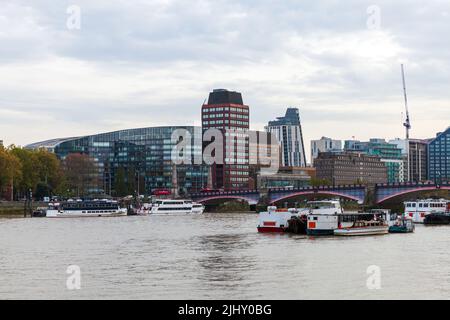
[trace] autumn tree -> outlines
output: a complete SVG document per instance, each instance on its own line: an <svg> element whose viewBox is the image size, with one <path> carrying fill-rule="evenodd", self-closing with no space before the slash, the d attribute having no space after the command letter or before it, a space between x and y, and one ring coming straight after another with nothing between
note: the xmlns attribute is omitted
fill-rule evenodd
<svg viewBox="0 0 450 320"><path fill-rule="evenodd" d="M0 194L4 193L8 193L8 197L12 199L14 195L14 185L16 180L20 180L22 175L21 168L21 164L18 158L8 149L0 147Z"/></svg>
<svg viewBox="0 0 450 320"><path fill-rule="evenodd" d="M39 188L40 193L35 196L41 198L45 196L50 196L56 190L59 188L63 178L60 162L55 154L51 153L44 149L36 150L30 150L12 146L9 151L20 161L22 173L20 179L15 179L15 188L18 193L23 196L31 189L35 194Z"/></svg>

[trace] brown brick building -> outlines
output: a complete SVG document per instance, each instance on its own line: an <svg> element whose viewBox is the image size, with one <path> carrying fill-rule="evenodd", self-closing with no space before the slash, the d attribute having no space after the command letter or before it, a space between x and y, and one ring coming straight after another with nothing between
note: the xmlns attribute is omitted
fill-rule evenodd
<svg viewBox="0 0 450 320"><path fill-rule="evenodd" d="M378 156L367 155L360 153L352 152L332 153L329 152L325 153L320 153L317 159L313 162L316 169L316 175L317 179L323 179L327 180L334 185L353 184L357 183L366 184L386 183L388 179L387 170L385 165Z"/></svg>
<svg viewBox="0 0 450 320"><path fill-rule="evenodd" d="M217 89L210 93L208 103L202 106L202 124L203 132L212 128L220 130L223 135L223 156L224 154L223 164L214 164L212 167L212 181L214 189L234 190L249 189L249 144L248 140L249 120L249 107L244 105L241 93L230 91L223 89Z"/></svg>

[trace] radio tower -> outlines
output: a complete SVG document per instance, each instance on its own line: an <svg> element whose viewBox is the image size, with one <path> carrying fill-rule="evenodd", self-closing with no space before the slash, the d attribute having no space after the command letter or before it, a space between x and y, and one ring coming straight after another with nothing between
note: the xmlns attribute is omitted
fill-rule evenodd
<svg viewBox="0 0 450 320"><path fill-rule="evenodd" d="M406 140L409 140L410 134L409 136L409 132L411 128L410 118L409 114L408 103L406 87L405 75L404 70L404 66L405 65L401 64L402 77L403 85L404 96L406 113L406 119L403 125L406 129Z"/></svg>
<svg viewBox="0 0 450 320"><path fill-rule="evenodd" d="M405 65L401 64L401 68L403 85L404 96L406 113L406 117L405 121L403 125L406 129L406 139L405 146L406 144L407 162L407 178L408 182L411 182L410 161L409 142L411 125L408 106L408 101L407 97L406 84L405 77L404 66Z"/></svg>

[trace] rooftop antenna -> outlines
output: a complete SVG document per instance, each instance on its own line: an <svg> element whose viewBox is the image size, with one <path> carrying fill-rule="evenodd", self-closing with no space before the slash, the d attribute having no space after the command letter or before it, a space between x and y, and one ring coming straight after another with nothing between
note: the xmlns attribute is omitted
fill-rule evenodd
<svg viewBox="0 0 450 320"><path fill-rule="evenodd" d="M409 134L411 127L410 118L409 114L408 103L406 87L405 74L404 70L404 66L405 65L401 64L401 68L403 85L404 95L405 103L406 115L406 119L403 125L406 129L406 140L409 140L410 135Z"/></svg>

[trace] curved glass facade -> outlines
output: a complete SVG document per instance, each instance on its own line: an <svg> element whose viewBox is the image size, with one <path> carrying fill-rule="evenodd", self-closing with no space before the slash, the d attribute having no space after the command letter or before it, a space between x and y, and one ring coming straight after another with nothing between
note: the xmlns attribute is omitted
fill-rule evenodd
<svg viewBox="0 0 450 320"><path fill-rule="evenodd" d="M93 158L98 166L99 183L96 192L116 195L118 178L128 186L132 186L134 193L150 195L156 189L176 190L180 194L198 192L207 185L208 169L205 165L185 164L174 166L171 159L172 151L177 142L172 140L172 133L176 130L185 130L190 133L192 139L186 150L191 154L193 164L195 157L201 157L202 153L201 144L197 147L194 143L197 139L201 139L202 131L201 127L185 126L172 126L168 127L154 127L124 130L75 138L62 139L52 147L52 151L62 160L72 153L78 153L85 154ZM46 142L31 144L29 148L45 147Z"/></svg>

